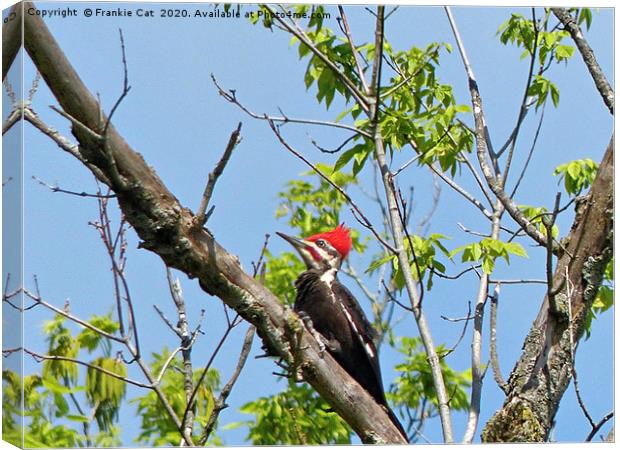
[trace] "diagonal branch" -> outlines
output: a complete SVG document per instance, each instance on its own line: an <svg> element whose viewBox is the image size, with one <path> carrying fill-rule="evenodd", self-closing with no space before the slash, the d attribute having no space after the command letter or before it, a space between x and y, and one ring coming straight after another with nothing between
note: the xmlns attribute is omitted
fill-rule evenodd
<svg viewBox="0 0 620 450"><path fill-rule="evenodd" d="M206 185L198 211L195 218L196 226L201 227L203 226L208 218L206 211L216 183L218 179L221 175L232 154L232 152L236 146L240 141L240 133L242 124L240 121L237 128L232 132L225 150L222 156L211 173L209 173L207 185Z"/></svg>
<svg viewBox="0 0 620 450"><path fill-rule="evenodd" d="M550 8L555 16L561 21L565 28L570 34L575 43L594 82L605 104L613 116L614 113L614 92L596 59L593 51L583 34L579 26L575 20L565 8L557 8Z"/></svg>
<svg viewBox="0 0 620 450"><path fill-rule="evenodd" d="M546 246L547 242L547 238L531 223L519 209L517 205L508 195L503 188L502 176L496 176L491 169L487 158L491 150L488 139L488 131L485 119L482 105L482 101L473 70L470 64L458 29L450 8L445 6L446 12L460 53L467 76L472 103L475 122L475 130L477 153L478 160L484 176L490 189L496 196L513 219L522 227L525 232L541 246ZM554 253L557 252L559 247L557 242L553 241L552 245Z"/></svg>
<svg viewBox="0 0 620 450"><path fill-rule="evenodd" d="M203 431L200 440L198 441L198 445L205 445L215 426L218 417L221 411L227 407L226 401L246 362L252 345L255 333L255 327L250 325L246 333L241 352L235 369L229 380L221 391L215 403L213 410Z"/></svg>
<svg viewBox="0 0 620 450"><path fill-rule="evenodd" d="M385 6L378 6L375 33L375 58L372 75L371 91L373 95L371 105L370 116L374 134L375 154L381 175L388 207L388 213L390 218L391 232L395 247L399 265L402 269L406 289L410 302L412 311L423 343L430 367L434 386L436 391L444 441L448 443L453 442L453 433L449 400L440 364L428 323L421 307L420 298L416 284L414 280L404 243L405 236L392 175L388 167L386 153L379 123L379 97L381 78L381 66L383 58L384 20Z"/></svg>
<svg viewBox="0 0 620 450"><path fill-rule="evenodd" d="M334 74L338 78L342 81L364 112L370 111L369 100L363 92L361 92L354 82L326 55L318 49L316 45L312 42L309 36L298 26L295 23L291 24L281 17L283 14L276 14L268 5L261 5L270 13L274 20L280 24L288 32L296 37L314 53Z"/></svg>
<svg viewBox="0 0 620 450"><path fill-rule="evenodd" d="M227 101L235 105L252 118L260 120L271 120L275 122L304 124L329 127L342 129L354 132L354 133L368 138L372 138L372 135L366 131L350 125L334 122L312 119L298 118L290 117L281 111L282 116L276 116L263 114L259 114L251 110L244 104L240 102L236 95L236 90L232 89L226 90L220 85L214 75L211 74L212 81L218 90L219 95L223 97Z"/></svg>

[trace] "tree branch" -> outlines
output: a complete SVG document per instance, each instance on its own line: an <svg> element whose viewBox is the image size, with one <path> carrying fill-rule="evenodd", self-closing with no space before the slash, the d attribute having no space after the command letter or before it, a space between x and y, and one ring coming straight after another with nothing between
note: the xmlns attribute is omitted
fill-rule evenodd
<svg viewBox="0 0 620 450"><path fill-rule="evenodd" d="M552 12L563 23L564 27L570 34L575 43L594 82L605 104L613 116L614 113L614 92L598 63L592 50L584 36L579 26L565 8L551 8Z"/></svg>
<svg viewBox="0 0 620 450"><path fill-rule="evenodd" d="M24 7L22 3L17 3L12 6L5 20L6 20L2 28L2 80L4 81L12 64L18 53L22 43L22 16Z"/></svg>
<svg viewBox="0 0 620 450"><path fill-rule="evenodd" d="M214 169L208 176L208 182L203 193L203 196L195 218L197 227L202 227L205 223L208 217L206 215L206 210L213 192L216 182L221 175L232 154L232 152L236 146L240 141L240 133L242 124L240 121L237 128L232 132L225 150L222 156L216 165Z"/></svg>
<svg viewBox="0 0 620 450"><path fill-rule="evenodd" d="M503 189L503 182L501 176L497 176L493 173L489 164L487 158L492 152L488 138L488 131L485 120L482 105L482 101L475 77L467 56L464 46L457 27L449 7L445 7L446 12L456 40L468 78L469 88L472 100L473 110L476 125L475 129L477 152L478 160L487 183L491 190L501 202L506 210L517 223L522 227L525 232L541 246L545 246L547 242L546 238L525 216L514 202ZM558 247L556 242L553 242L553 251L557 253Z"/></svg>
<svg viewBox="0 0 620 450"><path fill-rule="evenodd" d="M451 417L448 397L438 356L436 352L431 332L421 307L416 284L413 277L404 244L404 233L395 190L392 177L387 163L385 150L380 128L378 124L379 116L378 99L381 79L380 75L383 52L383 28L384 6L378 6L375 36L375 57L371 87L372 96L373 100L369 116L373 125L375 149L375 154L381 174L388 206L392 235L399 263L403 273L408 296L410 300L413 312L428 359L435 388L437 394L444 441L448 443L453 441Z"/></svg>

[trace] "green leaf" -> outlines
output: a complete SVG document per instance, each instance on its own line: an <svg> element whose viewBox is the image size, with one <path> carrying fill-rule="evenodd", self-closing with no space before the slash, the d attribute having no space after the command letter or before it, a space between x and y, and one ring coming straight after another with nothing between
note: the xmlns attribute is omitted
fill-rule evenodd
<svg viewBox="0 0 620 450"><path fill-rule="evenodd" d="M355 156L360 153L366 150L366 144L358 144L353 147L342 154L334 165L333 172L339 171L342 168Z"/></svg>
<svg viewBox="0 0 620 450"><path fill-rule="evenodd" d="M508 252L515 255L526 258L528 257L527 253L523 247L522 246L522 245L516 242L505 243L505 247Z"/></svg>
<svg viewBox="0 0 620 450"><path fill-rule="evenodd" d="M482 267L483 271L487 274L491 274L493 272L494 268L494 259L489 257L485 257L482 262Z"/></svg>
<svg viewBox="0 0 620 450"><path fill-rule="evenodd" d="M67 419L75 422L86 423L90 422L90 418L86 417L87 416L73 414L69 414L65 416L66 418Z"/></svg>

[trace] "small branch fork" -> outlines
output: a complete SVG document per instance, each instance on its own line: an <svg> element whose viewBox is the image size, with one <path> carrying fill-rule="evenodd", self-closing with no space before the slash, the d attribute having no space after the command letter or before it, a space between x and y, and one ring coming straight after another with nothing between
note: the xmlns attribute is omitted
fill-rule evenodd
<svg viewBox="0 0 620 450"><path fill-rule="evenodd" d="M212 80L217 89L220 96L230 103L235 105L252 118L260 120L271 120L282 124L291 123L305 124L335 128L337 128L353 132L356 135L360 135L368 138L372 138L371 134L361 129L345 124L334 122L310 119L295 118L287 116L281 111L282 116L277 116L255 113L238 100L235 89L226 90L220 85L214 75L212 73L211 76Z"/></svg>

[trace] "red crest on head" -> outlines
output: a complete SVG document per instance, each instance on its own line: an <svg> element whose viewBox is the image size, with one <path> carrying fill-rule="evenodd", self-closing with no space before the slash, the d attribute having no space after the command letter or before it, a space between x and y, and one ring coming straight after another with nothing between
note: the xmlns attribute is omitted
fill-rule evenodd
<svg viewBox="0 0 620 450"><path fill-rule="evenodd" d="M307 238L306 240L313 242L317 241L319 239L323 239L329 242L341 255L343 259L346 258L352 247L352 241L349 229L345 227L344 223L339 225L333 230L327 232L316 234Z"/></svg>

